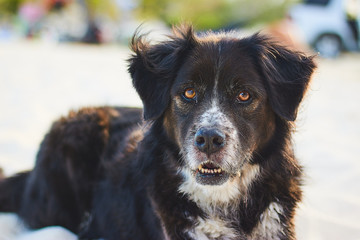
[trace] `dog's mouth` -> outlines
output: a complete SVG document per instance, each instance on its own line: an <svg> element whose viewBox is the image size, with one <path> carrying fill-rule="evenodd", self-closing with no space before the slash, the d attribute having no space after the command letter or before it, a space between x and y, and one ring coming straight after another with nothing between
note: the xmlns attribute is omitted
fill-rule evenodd
<svg viewBox="0 0 360 240"><path fill-rule="evenodd" d="M206 185L220 185L224 183L228 180L229 176L229 174L216 164L214 162L210 161L206 161L206 162L201 163L198 168L195 172L196 181L201 184Z"/></svg>

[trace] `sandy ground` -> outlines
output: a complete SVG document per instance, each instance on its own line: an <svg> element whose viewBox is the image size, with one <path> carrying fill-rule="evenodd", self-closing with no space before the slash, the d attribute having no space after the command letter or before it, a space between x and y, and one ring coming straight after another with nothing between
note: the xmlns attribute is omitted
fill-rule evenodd
<svg viewBox="0 0 360 240"><path fill-rule="evenodd" d="M76 109L81 106L100 105L117 105L140 106L141 103L131 85L131 81L126 71L126 58L130 55L126 47L113 46L101 47L74 45L57 45L46 43L15 42L17 43L0 43L0 165L7 175L32 167L40 141L54 119L66 114L69 109ZM294 139L297 155L306 168L305 197L297 216L297 229L298 239L307 240L335 240L342 239L353 240L360 239L360 87L360 55L343 55L338 60L319 60L319 68L313 79L312 85L297 122L297 132Z"/></svg>

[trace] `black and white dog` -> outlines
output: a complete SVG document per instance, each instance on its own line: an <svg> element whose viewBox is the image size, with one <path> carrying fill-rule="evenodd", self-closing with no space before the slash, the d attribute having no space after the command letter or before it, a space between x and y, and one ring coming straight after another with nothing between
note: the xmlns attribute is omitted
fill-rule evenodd
<svg viewBox="0 0 360 240"><path fill-rule="evenodd" d="M135 36L132 42L133 55L129 60L129 69L134 85L144 104L143 117L141 109L103 107L83 109L55 122L40 146L35 169L0 181L0 212L16 212L30 228L39 228L52 225L60 225L78 234L80 239L261 239L295 239L293 220L297 204L301 198L302 170L294 156L291 144L291 134L298 107L306 90L315 65L312 59L300 53L291 51L258 34L240 39L233 34L219 33L194 34L192 27L177 27L169 40L154 44L147 42L143 36Z"/></svg>

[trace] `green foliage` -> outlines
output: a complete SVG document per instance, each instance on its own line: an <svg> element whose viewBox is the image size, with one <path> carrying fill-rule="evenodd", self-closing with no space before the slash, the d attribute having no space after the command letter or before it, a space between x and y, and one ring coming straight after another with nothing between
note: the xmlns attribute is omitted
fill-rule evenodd
<svg viewBox="0 0 360 240"><path fill-rule="evenodd" d="M19 7L25 0L0 0L0 14L16 14Z"/></svg>
<svg viewBox="0 0 360 240"><path fill-rule="evenodd" d="M299 0L241 0L239 1L234 1L233 11L237 11L237 15L242 19L247 21L249 25L261 24L268 23L284 18L289 7Z"/></svg>
<svg viewBox="0 0 360 240"><path fill-rule="evenodd" d="M290 4L292 4L297 0L139 0L139 5L137 11L140 17L147 19L148 18L158 18L164 21L169 25L181 22L192 22L199 30L211 28L214 29L238 23L249 25L259 24L271 22L283 18Z"/></svg>
<svg viewBox="0 0 360 240"><path fill-rule="evenodd" d="M116 3L116 0L73 0L79 2L83 1L86 5L91 14L95 14L93 15L99 14L108 16L112 18L116 18L119 14L119 10ZM30 1L42 3L41 2L43 1L39 0L0 0L0 14L6 14L15 15L17 12L22 3L27 2L32 2Z"/></svg>
<svg viewBox="0 0 360 240"><path fill-rule="evenodd" d="M119 11L119 10L117 7L115 0L85 0L91 14L96 15L96 14L105 15L109 17L114 19L118 17Z"/></svg>

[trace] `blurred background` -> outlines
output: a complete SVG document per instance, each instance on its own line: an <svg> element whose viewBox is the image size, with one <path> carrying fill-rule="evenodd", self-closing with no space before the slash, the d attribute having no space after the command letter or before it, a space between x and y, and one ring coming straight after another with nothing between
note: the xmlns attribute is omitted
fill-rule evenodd
<svg viewBox="0 0 360 240"><path fill-rule="evenodd" d="M294 139L295 150L306 171L303 202L300 206L297 217L297 228L298 240L360 239L360 63L359 42L360 10L360 0L307 0L303 1L287 0L79 0L0 0L0 169L0 175L8 175L33 167L38 146L54 120L67 114L68 110L87 106L112 105L141 106L141 102L132 87L130 78L127 72L128 44L130 38L140 24L142 32L150 32L149 38L158 41L171 32L171 25L183 22L192 22L197 31L213 31L229 30L238 31L240 36L260 31L270 35L291 48L317 55L318 68L314 76L306 99L303 104L296 124L297 128ZM9 239L3 237L0 232L0 240Z"/></svg>
<svg viewBox="0 0 360 240"><path fill-rule="evenodd" d="M132 0L0 0L0 41L8 41L22 39L35 39L50 42L75 42L99 44L106 43L113 43L126 44L139 24L145 22L149 22L152 30L156 28L167 32L171 25L181 22L190 22L194 24L197 30L250 30L254 31L266 29L284 41L297 47L303 44L310 46L325 57L337 57L341 51L359 51L359 0L270 0L266 1L256 0Z"/></svg>

